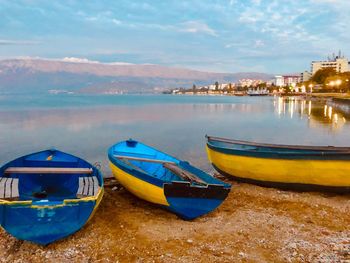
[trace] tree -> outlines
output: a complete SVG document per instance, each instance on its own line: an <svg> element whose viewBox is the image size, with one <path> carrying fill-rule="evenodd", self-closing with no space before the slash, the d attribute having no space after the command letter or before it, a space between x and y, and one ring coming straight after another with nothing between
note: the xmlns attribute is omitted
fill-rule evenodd
<svg viewBox="0 0 350 263"><path fill-rule="evenodd" d="M193 84L192 89L192 90L195 94L196 90L196 86L197 85Z"/></svg>
<svg viewBox="0 0 350 263"><path fill-rule="evenodd" d="M232 83L229 83L228 86L228 92L231 93L233 92L233 88Z"/></svg>
<svg viewBox="0 0 350 263"><path fill-rule="evenodd" d="M329 67L318 70L312 77L311 80L312 81L318 84L325 84L326 79L331 76L333 76L337 74L335 70L333 68Z"/></svg>
<svg viewBox="0 0 350 263"><path fill-rule="evenodd" d="M216 80L215 85L215 90L218 91L219 89L219 84Z"/></svg>
<svg viewBox="0 0 350 263"><path fill-rule="evenodd" d="M267 87L267 83L265 82L261 82L263 83L260 83L256 86L261 89L265 89Z"/></svg>

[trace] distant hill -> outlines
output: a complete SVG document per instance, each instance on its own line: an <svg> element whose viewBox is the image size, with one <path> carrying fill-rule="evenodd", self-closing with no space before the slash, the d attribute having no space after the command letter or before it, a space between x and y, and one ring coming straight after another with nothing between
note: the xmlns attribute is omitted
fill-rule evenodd
<svg viewBox="0 0 350 263"><path fill-rule="evenodd" d="M182 87L190 87L194 83L200 85L213 84L216 80L220 83L231 82L235 82L243 78L247 78L267 80L271 79L272 75L261 73L250 72L236 73L219 73L205 72L181 68L168 67L157 65L141 65L122 63L104 63L85 61L74 61L35 59L22 59L0 60L0 92L13 93L36 93L47 92L50 90L62 90L80 93L113 93L122 92L126 93L145 92L159 92L166 89Z"/></svg>

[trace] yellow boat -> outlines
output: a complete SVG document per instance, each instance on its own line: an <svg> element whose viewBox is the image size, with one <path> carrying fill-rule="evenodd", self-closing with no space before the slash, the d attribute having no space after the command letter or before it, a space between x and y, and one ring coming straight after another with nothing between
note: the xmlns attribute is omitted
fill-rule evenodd
<svg viewBox="0 0 350 263"><path fill-rule="evenodd" d="M316 146L282 145L258 143L245 141L233 140L210 136L206 136L207 140L207 150L208 158L216 170L222 174L231 176L237 180L264 186L275 187L300 191L326 191L344 193L350 193L350 147Z"/></svg>
<svg viewBox="0 0 350 263"><path fill-rule="evenodd" d="M113 174L120 183L133 194L140 198L161 206L176 214L182 218L187 220L191 220L208 213L217 208L226 198L232 186L215 178L185 161L180 160L176 158L135 140L129 140L120 142L112 146L108 152L108 156Z"/></svg>

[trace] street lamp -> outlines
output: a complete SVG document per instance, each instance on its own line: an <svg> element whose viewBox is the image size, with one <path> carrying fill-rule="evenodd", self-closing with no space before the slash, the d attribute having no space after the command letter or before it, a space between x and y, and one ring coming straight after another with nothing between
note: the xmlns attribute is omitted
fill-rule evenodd
<svg viewBox="0 0 350 263"><path fill-rule="evenodd" d="M313 84L309 84L308 86L310 89L310 93L312 93Z"/></svg>

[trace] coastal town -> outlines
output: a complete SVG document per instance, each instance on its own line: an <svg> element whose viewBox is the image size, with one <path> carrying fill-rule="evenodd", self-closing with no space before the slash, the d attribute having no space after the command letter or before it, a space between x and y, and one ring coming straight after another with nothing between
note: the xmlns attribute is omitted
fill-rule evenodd
<svg viewBox="0 0 350 263"><path fill-rule="evenodd" d="M0 263L235 263L350 263L350 0L271 1L267 0L163 1L142 0L138 1L62 1L0 0L0 252Z"/></svg>
<svg viewBox="0 0 350 263"><path fill-rule="evenodd" d="M256 79L240 79L235 83L222 83L216 82L209 85L198 86L194 83L192 87L188 88L179 88L173 89L169 92L173 94L202 95L215 95L219 94L241 96L247 95L254 96L259 96L279 94L291 94L322 93L327 93L331 92L340 93L350 91L350 61L339 51L338 55L333 54L325 60L311 62L310 71L306 70L298 74L275 75L272 79L268 80Z"/></svg>

